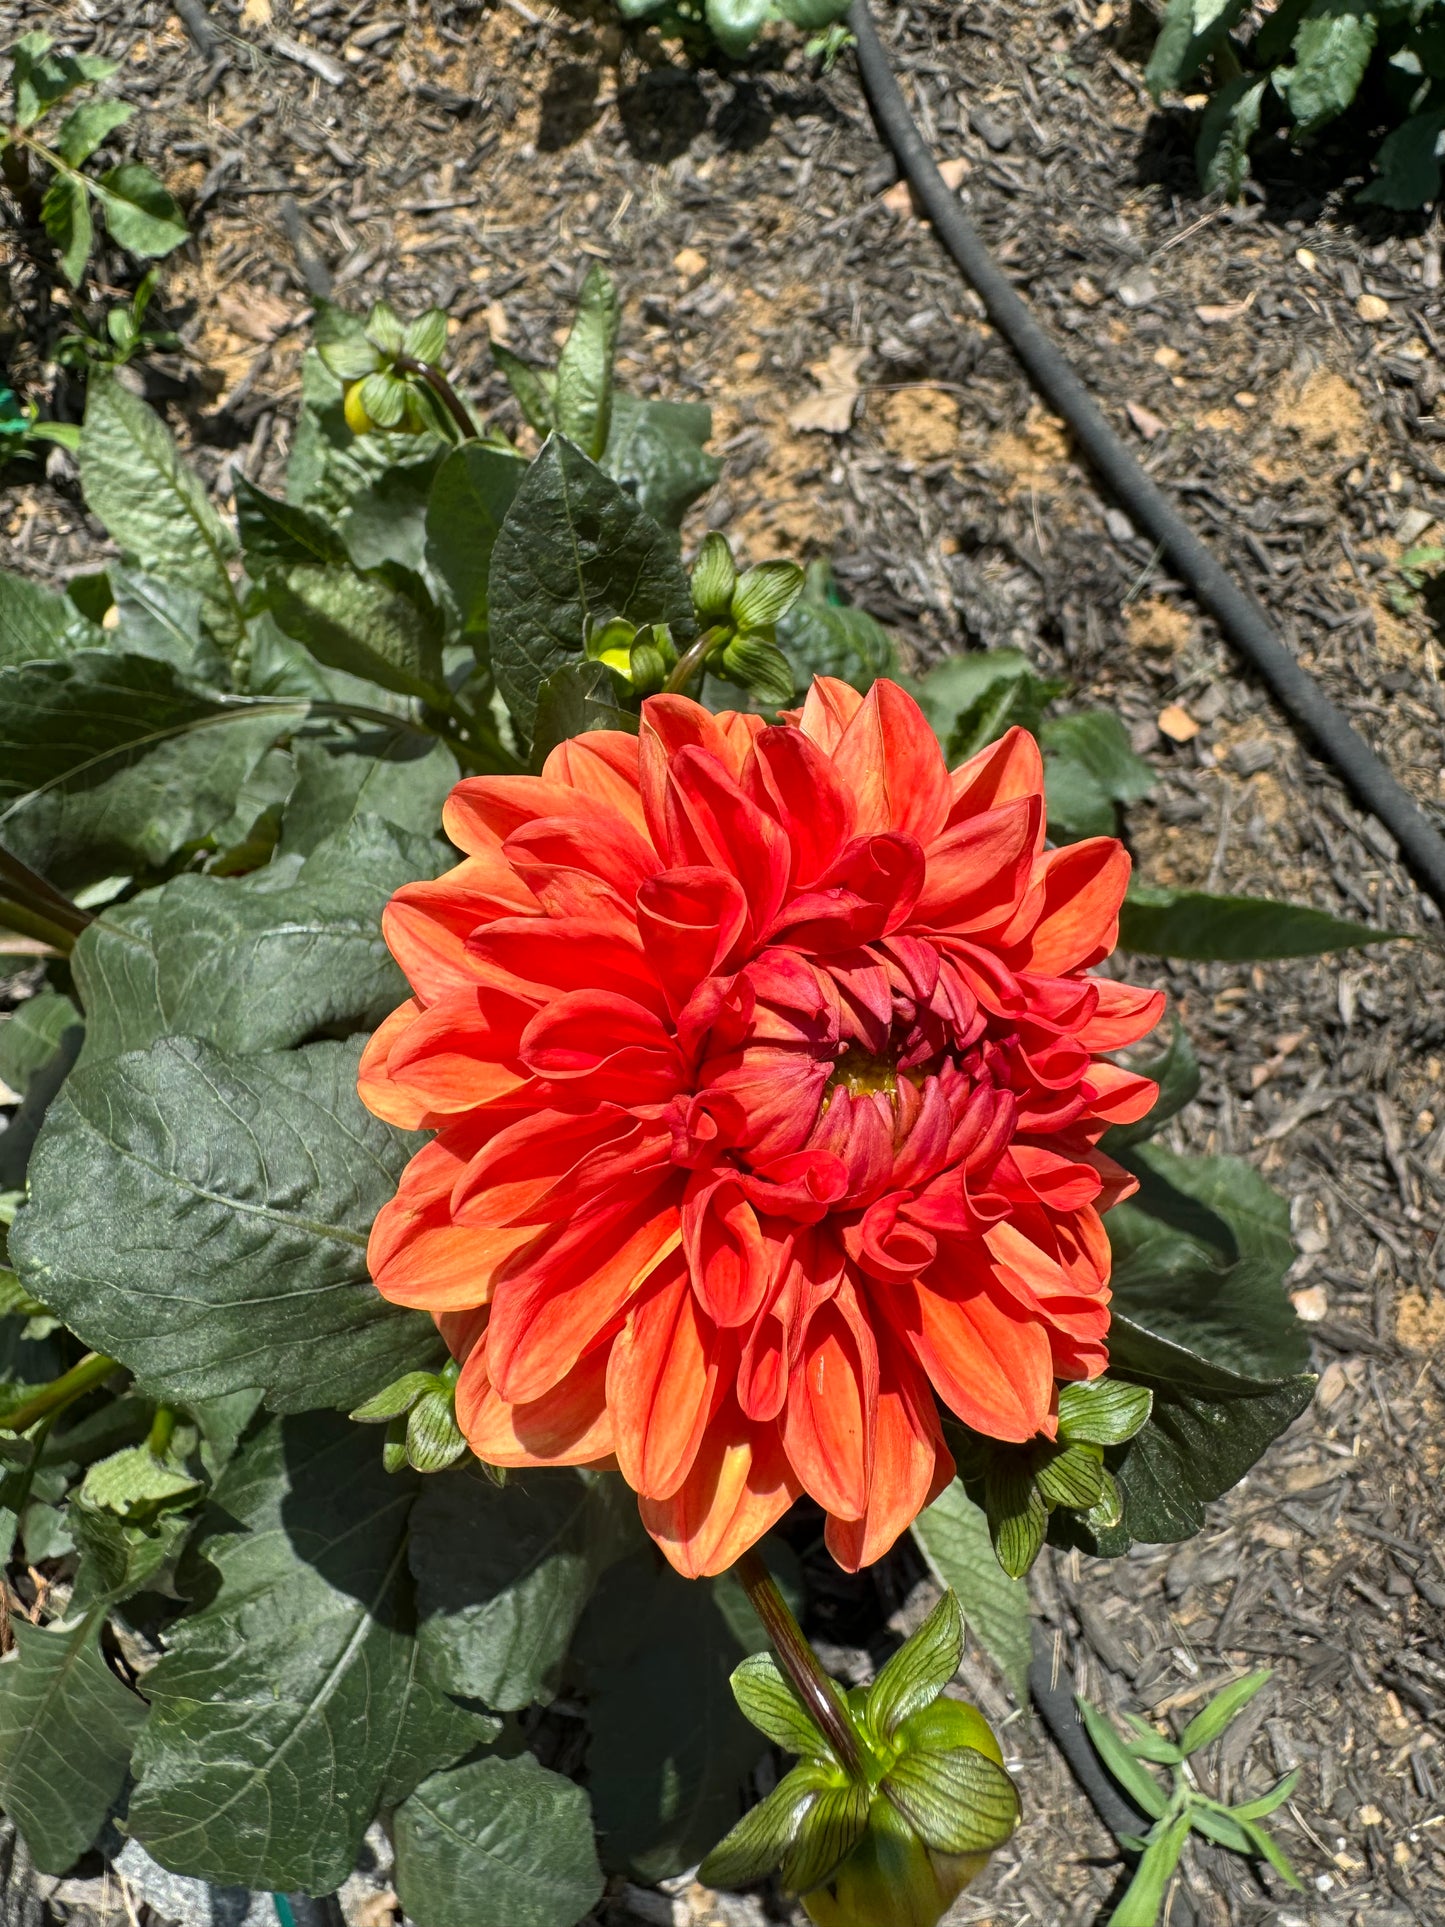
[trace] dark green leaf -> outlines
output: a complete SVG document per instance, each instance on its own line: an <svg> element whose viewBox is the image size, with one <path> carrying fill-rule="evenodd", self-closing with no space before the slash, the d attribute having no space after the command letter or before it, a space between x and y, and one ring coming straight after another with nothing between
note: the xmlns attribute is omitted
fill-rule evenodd
<svg viewBox="0 0 1445 1927"><path fill-rule="evenodd" d="M956 1594L967 1627L998 1666L1021 1705L1026 1697L1026 1678L1030 1655L1029 1607L1026 1585L1004 1573L995 1554L984 1513L968 1497L961 1480L955 1480L914 1522L913 1531L935 1576Z"/></svg>
<svg viewBox="0 0 1445 1927"><path fill-rule="evenodd" d="M693 634L691 598L686 578L670 538L618 485L571 443L554 435L527 473L497 538L490 578L491 653L498 684L519 727L531 737L540 684L568 661L581 655L587 622L618 615L634 623L668 622L680 649Z"/></svg>
<svg viewBox="0 0 1445 1927"><path fill-rule="evenodd" d="M93 227L86 184L79 176L58 171L50 181L43 198L41 213L42 223L55 247L62 272L72 287L80 287L93 243Z"/></svg>
<svg viewBox="0 0 1445 1927"><path fill-rule="evenodd" d="M1181 1752L1187 1756L1201 1749L1220 1737L1242 1709L1272 1678L1271 1668L1257 1670L1231 1682L1212 1697L1201 1711L1192 1718L1182 1732L1179 1742Z"/></svg>
<svg viewBox="0 0 1445 1927"><path fill-rule="evenodd" d="M549 388L540 375L501 343L494 340L490 345L493 361L510 386L526 421L538 435L544 438L552 433L556 425L555 410Z"/></svg>
<svg viewBox="0 0 1445 1927"><path fill-rule="evenodd" d="M1148 955L1204 961L1242 961L1313 955L1397 939L1399 933L1374 929L1306 906L1260 898L1222 896L1134 883L1126 896L1120 919L1120 948Z"/></svg>
<svg viewBox="0 0 1445 1927"><path fill-rule="evenodd" d="M455 760L446 746L400 729L389 735L379 731L349 747L336 741L299 743L295 753L296 781L284 809L280 852L310 854L324 839L337 835L363 815L373 815L419 835L435 835L439 830L443 802L459 776Z"/></svg>
<svg viewBox="0 0 1445 1927"><path fill-rule="evenodd" d="M1178 90L1191 80L1205 61L1223 41L1243 9L1243 0L1167 0L1160 30L1146 70L1145 79L1156 101L1166 92Z"/></svg>
<svg viewBox="0 0 1445 1927"><path fill-rule="evenodd" d="M771 1653L761 1652L748 1655L734 1670L731 1677L732 1692L745 1718L774 1744L795 1755L812 1759L829 1753L826 1740Z"/></svg>
<svg viewBox="0 0 1445 1927"><path fill-rule="evenodd" d="M1005 1770L977 1749L964 1747L949 1751L908 1750L899 1757L882 1782L883 1788L928 1846L945 1853L986 1853L1005 1843L1018 1824L1020 1808L1016 1789Z"/></svg>
<svg viewBox="0 0 1445 1927"><path fill-rule="evenodd" d="M146 571L199 592L206 622L228 655L234 656L244 632L241 611L227 565L236 552L236 539L218 515L199 479L181 460L169 432L154 411L111 376L101 374L90 381L80 455L81 482L87 504L105 526L126 557Z"/></svg>
<svg viewBox="0 0 1445 1927"><path fill-rule="evenodd" d="M1120 718L1111 711L1097 710L1045 720L1039 734L1044 757L1048 821L1051 834L1059 841L1118 833L1118 808L1139 800L1151 792L1156 779L1151 767L1134 754Z"/></svg>
<svg viewBox="0 0 1445 1927"><path fill-rule="evenodd" d="M419 573L425 564L427 506L434 482L446 458L441 450L432 448L419 461L393 462L369 486L356 493L341 524L341 533L352 561L358 569L370 570L391 561ZM516 463L519 474L524 465Z"/></svg>
<svg viewBox="0 0 1445 1927"><path fill-rule="evenodd" d="M575 1927L599 1898L604 1886L597 1862L586 1793L524 1752L513 1759L486 1758L430 1776L397 1811L394 1823L397 1891L406 1915L421 1927Z"/></svg>
<svg viewBox="0 0 1445 1927"><path fill-rule="evenodd" d="M710 1887L735 1888L752 1884L778 1868L797 1837L812 1803L829 1783L824 1770L809 1762L794 1768L762 1801L750 1808L719 1844L710 1851L698 1869L698 1879Z"/></svg>
<svg viewBox="0 0 1445 1927"><path fill-rule="evenodd" d="M1293 45L1294 63L1275 72L1272 85L1283 97L1302 135L1315 132L1352 103L1367 70L1377 37L1378 19L1374 0L1313 0L1295 35Z"/></svg>
<svg viewBox="0 0 1445 1927"><path fill-rule="evenodd" d="M256 575L295 564L346 564L347 548L330 521L323 515L291 502L270 496L239 474L235 481L237 528L248 567Z"/></svg>
<svg viewBox="0 0 1445 1927"><path fill-rule="evenodd" d="M76 1610L123 1601L150 1584L180 1549L193 1521L182 1511L163 1512L144 1524L121 1518L116 1512L91 1506L74 1496L65 1513L81 1557L71 1609Z"/></svg>
<svg viewBox="0 0 1445 1927"><path fill-rule="evenodd" d="M1169 1043L1156 1056L1131 1062L1130 1068L1159 1084L1159 1094L1151 1110L1135 1124L1112 1126L1104 1141L1104 1148L1112 1155L1153 1137L1164 1123L1184 1109L1197 1096L1201 1080L1198 1061L1188 1034L1175 1016Z"/></svg>
<svg viewBox="0 0 1445 1927"><path fill-rule="evenodd" d="M1137 1807L1151 1818L1158 1819L1165 1813L1167 1802L1159 1783L1143 1764L1130 1753L1107 1718L1080 1696L1077 1700L1078 1710L1092 1744L1106 1768Z"/></svg>
<svg viewBox="0 0 1445 1927"><path fill-rule="evenodd" d="M722 463L704 450L712 431L711 410L704 403L645 400L619 393L613 395L610 433L601 466L664 528L678 529L688 508L716 482Z"/></svg>
<svg viewBox="0 0 1445 1927"><path fill-rule="evenodd" d="M405 1574L405 1530L415 1482L383 1474L369 1435L334 1416L311 1414L267 1425L244 1446L215 1488L210 1535L202 1540L204 1604L170 1628L165 1656L145 1680L153 1709L139 1746L127 1826L160 1864L222 1884L323 1893L347 1877L402 1745L414 1760L424 1752L405 1730L417 1669ZM455 1747L455 1710L437 1700L438 1740Z"/></svg>
<svg viewBox="0 0 1445 1927"><path fill-rule="evenodd" d="M72 167L79 167L115 130L129 121L135 110L131 103L114 99L102 99L85 103L71 112L63 122L54 143L56 152Z"/></svg>
<svg viewBox="0 0 1445 1927"><path fill-rule="evenodd" d="M103 632L97 643L108 637L111 646L125 653L145 656L169 663L182 676L223 690L229 681L224 659L202 627L202 598L195 588L116 563L109 572L118 622L113 632Z"/></svg>
<svg viewBox="0 0 1445 1927"><path fill-rule="evenodd" d="M1437 105L1412 115L1385 137L1374 157L1379 176L1357 195L1358 200L1400 210L1410 210L1438 200L1441 190L1442 162L1439 150L1440 136L1445 130L1445 105Z"/></svg>
<svg viewBox="0 0 1445 1927"><path fill-rule="evenodd" d="M238 1059L194 1040L170 1040L71 1075L51 1111L30 1164L30 1199L12 1231L11 1256L25 1284L94 1348L121 1359L148 1388L184 1399L261 1386L275 1409L355 1405L390 1376L436 1358L432 1321L386 1304L369 1281L364 1257L368 1230L418 1141L365 1113L355 1093L358 1044L319 1043L300 1051Z"/></svg>
<svg viewBox="0 0 1445 1927"><path fill-rule="evenodd" d="M26 577L0 570L0 667L64 658L77 648L94 647L102 642L102 632L82 617L71 600Z"/></svg>
<svg viewBox="0 0 1445 1927"><path fill-rule="evenodd" d="M878 1734L890 1739L903 1720L936 1699L956 1673L963 1654L964 1626L957 1597L948 1589L925 1621L884 1664L869 1690L867 1703L869 1722Z"/></svg>
<svg viewBox="0 0 1445 1927"><path fill-rule="evenodd" d="M145 1719L145 1705L109 1670L99 1649L100 1614L92 1611L71 1625L40 1629L16 1614L10 1622L15 1648L0 1665L0 1803L18 1825L39 1870L59 1876L92 1844L122 1786L135 1737Z"/></svg>
<svg viewBox="0 0 1445 1927"><path fill-rule="evenodd" d="M425 553L429 568L447 587L458 614L464 637L484 635L488 625L488 578L496 539L527 468L517 456L483 444L471 443L452 451L438 469L425 514Z"/></svg>
<svg viewBox="0 0 1445 1927"><path fill-rule="evenodd" d="M740 1656L738 1640L718 1607L715 1585L682 1579L649 1547L614 1567L604 1578L580 1629L575 1651L590 1684L589 1714L592 1734L588 1762L597 1825L609 1867L633 1869L643 1879L658 1880L695 1864L736 1820L745 1803L741 1784L763 1750L757 1733L736 1707L728 1679Z"/></svg>
<svg viewBox="0 0 1445 1927"><path fill-rule="evenodd" d="M66 1031L81 1023L80 1015L69 998L61 993L45 990L21 1003L7 1016L0 1019L0 1081L19 1096L24 1096L32 1076L54 1056Z"/></svg>
<svg viewBox="0 0 1445 1927"><path fill-rule="evenodd" d="M1203 191L1236 199L1249 172L1249 146L1258 130L1267 81L1244 74L1228 79L1211 100L1202 119L1196 146L1196 167Z"/></svg>
<svg viewBox="0 0 1445 1927"><path fill-rule="evenodd" d="M914 694L941 743L951 767L959 764L1016 725L1038 733L1045 706L1066 688L1062 682L1038 677L1021 651L999 649L952 657L927 672L912 685Z"/></svg>
<svg viewBox="0 0 1445 1927"><path fill-rule="evenodd" d="M620 304L614 283L600 263L593 261L584 280L575 321L559 355L553 399L558 432L576 445L594 461L600 461L608 443L612 402L613 364L620 321Z"/></svg>
<svg viewBox="0 0 1445 1927"><path fill-rule="evenodd" d="M746 53L762 27L772 15L773 0L706 0L705 15L708 27L720 47L733 58L740 58Z"/></svg>
<svg viewBox="0 0 1445 1927"><path fill-rule="evenodd" d="M111 169L92 184L104 211L110 235L119 246L144 259L163 257L185 242L190 234L178 204L150 168L132 159Z"/></svg>
<svg viewBox="0 0 1445 1927"><path fill-rule="evenodd" d="M116 62L92 55L77 56L54 50L52 37L38 30L24 35L10 48L16 115L19 126L30 127L50 107L80 85L107 77L116 70Z"/></svg>
<svg viewBox="0 0 1445 1927"><path fill-rule="evenodd" d="M184 688L169 665L141 656L116 656L86 651L64 660L0 669L0 842L62 889L167 861L184 845L201 840L232 813L238 790L274 742L305 716L304 706L276 704L254 709L225 703Z"/></svg>
<svg viewBox="0 0 1445 1927"><path fill-rule="evenodd" d="M808 564L803 593L776 625L776 639L792 663L798 685L803 689L818 675L838 677L864 693L880 676L896 676L898 668L896 652L887 630L863 610L844 603L837 592L830 563L823 559Z"/></svg>
<svg viewBox="0 0 1445 1927"><path fill-rule="evenodd" d="M362 576L347 569L299 563L268 580L267 593L271 610L283 630L306 647L320 663L405 695L444 704L446 696L442 672L441 641L436 628L408 594L380 575Z"/></svg>
<svg viewBox="0 0 1445 1927"><path fill-rule="evenodd" d="M370 1029L406 997L406 988L382 940L379 917L388 899L403 883L435 874L444 860L439 845L369 818L327 839L305 860L283 859L243 879L188 874L109 910L85 931L71 960L89 1025L83 1065L89 1067L123 1052L146 1049L166 1035L198 1037L235 1054L280 1049L343 1026Z"/></svg>
<svg viewBox="0 0 1445 1927"><path fill-rule="evenodd" d="M505 1711L519 1709L548 1694L600 1571L625 1548L617 1507L629 1504L617 1480L560 1468L511 1476L499 1487L475 1466L428 1479L416 1508L410 1554L420 1613L419 1639L433 1676L449 1690Z"/></svg>
<svg viewBox="0 0 1445 1927"><path fill-rule="evenodd" d="M639 723L637 712L620 707L616 700L617 678L602 661L580 659L558 668L539 685L532 743L532 764L538 771L556 744L591 730L602 729L637 734Z"/></svg>
<svg viewBox="0 0 1445 1927"><path fill-rule="evenodd" d="M1249 1165L1235 1158L1181 1158L1157 1144L1137 1147L1128 1154L1128 1167L1141 1182L1137 1194L1109 1215L1107 1223L1114 1255L1112 1285L1116 1307L1147 1327L1238 1372L1268 1379L1301 1370L1308 1360L1307 1337L1284 1292L1284 1277L1294 1258L1287 1203Z"/></svg>

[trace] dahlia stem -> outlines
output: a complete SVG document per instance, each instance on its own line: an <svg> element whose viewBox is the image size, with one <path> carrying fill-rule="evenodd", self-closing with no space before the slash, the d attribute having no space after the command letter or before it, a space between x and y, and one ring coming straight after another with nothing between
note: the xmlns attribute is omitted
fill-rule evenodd
<svg viewBox="0 0 1445 1927"><path fill-rule="evenodd" d="M116 1359L101 1354L91 1353L0 1420L0 1430L20 1435L42 1418L56 1415L99 1384L119 1367Z"/></svg>
<svg viewBox="0 0 1445 1927"><path fill-rule="evenodd" d="M399 371L417 376L428 386L459 431L463 442L479 439L479 432L467 408L443 372L433 364L405 354L394 357L394 365Z"/></svg>
<svg viewBox="0 0 1445 1927"><path fill-rule="evenodd" d="M803 1632L757 1549L748 1549L737 1562L735 1570L800 1700L818 1725L841 1764L851 1775L862 1774L864 1766L856 1735L836 1687Z"/></svg>
<svg viewBox="0 0 1445 1927"><path fill-rule="evenodd" d="M704 631L679 659L668 678L663 693L685 693L692 680L705 666L707 658L716 644L722 630L720 625L714 625Z"/></svg>

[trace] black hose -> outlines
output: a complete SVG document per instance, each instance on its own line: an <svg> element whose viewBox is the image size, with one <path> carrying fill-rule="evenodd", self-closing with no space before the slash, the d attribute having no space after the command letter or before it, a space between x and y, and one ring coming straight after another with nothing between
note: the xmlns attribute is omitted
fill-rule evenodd
<svg viewBox="0 0 1445 1927"><path fill-rule="evenodd" d="M953 191L947 187L908 108L879 37L866 0L853 0L846 21L855 39L859 69L880 136L891 149L945 248L982 299L990 320L1012 348L1034 385L1073 431L1074 438L1133 522L1153 539L1240 656L1258 673L1292 723L1324 754L1356 797L1392 833L1407 867L1445 913L1445 840L1332 702L1281 642L1263 608L1217 561L1109 427L1080 378L986 250Z"/></svg>

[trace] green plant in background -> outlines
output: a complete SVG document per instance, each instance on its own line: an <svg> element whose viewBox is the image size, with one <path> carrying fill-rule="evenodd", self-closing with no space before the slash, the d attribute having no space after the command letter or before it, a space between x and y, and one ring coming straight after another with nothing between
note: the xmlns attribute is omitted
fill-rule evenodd
<svg viewBox="0 0 1445 1927"><path fill-rule="evenodd" d="M1401 554L1395 566L1399 579L1389 585L1388 594L1391 606L1399 615L1407 614L1416 607L1424 590L1435 578L1445 560L1445 547L1431 544L1414 545Z"/></svg>
<svg viewBox="0 0 1445 1927"><path fill-rule="evenodd" d="M1364 98L1391 127L1374 156L1374 177L1358 198L1397 209L1412 209L1437 200L1441 189L1440 139L1445 130L1445 4L1434 0L1286 0L1242 33L1235 31L1246 14L1244 0L1168 0L1146 77L1155 98L1188 87L1207 67L1215 89L1201 121L1196 154L1202 188L1236 198L1249 172L1249 150L1262 131L1285 125L1296 142L1306 143Z"/></svg>
<svg viewBox="0 0 1445 1927"><path fill-rule="evenodd" d="M1129 1887L1111 1916L1111 1927L1155 1927L1190 1832L1247 1857L1266 1860L1289 1886L1298 1890L1302 1884L1285 1854L1261 1822L1289 1798L1301 1777L1296 1767L1263 1796L1228 1806L1200 1792L1189 1763L1192 1757L1220 1738L1273 1674L1266 1668L1249 1674L1223 1687L1185 1727L1176 1744L1136 1715L1126 1715L1130 1735L1122 1738L1097 1709L1080 1697L1078 1708L1091 1742L1105 1767L1131 1801L1154 1822L1146 1838L1121 1842L1142 1855ZM1172 1770L1172 1787L1166 1792L1148 1766L1160 1765Z"/></svg>
<svg viewBox="0 0 1445 1927"><path fill-rule="evenodd" d="M11 460L37 454L43 446L58 445L72 451L78 447L81 432L78 425L41 419L35 403L22 403L11 388L0 385L0 472Z"/></svg>
<svg viewBox="0 0 1445 1927"><path fill-rule="evenodd" d="M79 372L92 368L116 368L152 352L171 352L180 347L180 338L168 328L147 328L145 319L158 285L158 272L153 268L146 273L128 303L114 305L105 310L103 329L92 327L83 314L76 310L76 330L62 337L55 349L55 360L61 365Z"/></svg>
<svg viewBox="0 0 1445 1927"><path fill-rule="evenodd" d="M780 22L813 35L805 48L810 56L820 57L830 66L850 38L840 24L847 9L847 0L617 0L618 10L627 21L655 25L665 34L681 39L694 53L704 53L710 40L732 58L742 58L766 28Z"/></svg>
<svg viewBox="0 0 1445 1927"><path fill-rule="evenodd" d="M132 118L133 104L112 98L95 99L73 107L51 128L51 117L79 89L109 78L118 63L95 56L58 52L50 35L38 31L25 34L11 49L11 122L0 130L0 177L29 219L38 220L53 243L62 273L72 286L79 287L94 243L92 202L102 210L109 233L117 245L143 259L164 257L187 239L188 229L178 205L151 169L136 160L124 161L97 175L84 168L110 136Z"/></svg>

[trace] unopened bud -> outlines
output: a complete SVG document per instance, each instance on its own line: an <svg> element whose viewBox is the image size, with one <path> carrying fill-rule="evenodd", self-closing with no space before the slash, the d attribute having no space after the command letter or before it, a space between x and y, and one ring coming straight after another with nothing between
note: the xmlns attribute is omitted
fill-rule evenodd
<svg viewBox="0 0 1445 1927"><path fill-rule="evenodd" d="M721 533L715 531L708 534L702 544L691 573L691 589L694 606L700 616L707 618L719 618L728 613L738 575L728 542Z"/></svg>
<svg viewBox="0 0 1445 1927"><path fill-rule="evenodd" d="M744 687L762 703L770 707L778 707L792 701L795 687L791 668L785 655L776 645L753 636L736 636L725 645L721 657L721 671L726 678Z"/></svg>

